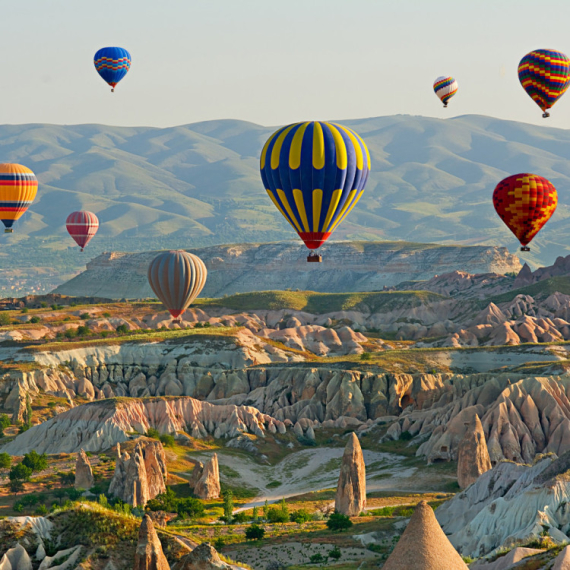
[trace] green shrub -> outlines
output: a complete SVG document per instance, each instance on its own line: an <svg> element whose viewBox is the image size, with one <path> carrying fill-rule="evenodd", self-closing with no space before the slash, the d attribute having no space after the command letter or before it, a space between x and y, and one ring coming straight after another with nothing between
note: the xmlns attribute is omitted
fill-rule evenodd
<svg viewBox="0 0 570 570"><path fill-rule="evenodd" d="M102 315L104 318L109 318L111 317L111 313L107 312L102 313Z"/></svg>
<svg viewBox="0 0 570 570"><path fill-rule="evenodd" d="M11 466L11 457L8 453L2 452L0 454L0 468L10 468Z"/></svg>
<svg viewBox="0 0 570 570"><path fill-rule="evenodd" d="M341 557L341 552L337 545L335 545L333 549L328 552L328 557L333 559L336 560L340 559Z"/></svg>
<svg viewBox="0 0 570 570"><path fill-rule="evenodd" d="M47 469L48 465L47 456L45 453L40 455L34 449L32 451L24 455L23 464L32 470L32 472L38 472Z"/></svg>
<svg viewBox="0 0 570 570"><path fill-rule="evenodd" d="M267 514L267 518L270 523L285 523L289 521L289 517L288 513L274 507L270 507Z"/></svg>
<svg viewBox="0 0 570 570"><path fill-rule="evenodd" d="M64 335L66 338L71 339L75 338L77 335L77 333L75 329L71 329L71 328L65 331Z"/></svg>
<svg viewBox="0 0 570 570"><path fill-rule="evenodd" d="M29 311L30 310L26 307L25 307L21 309L21 313L24 314L28 313Z"/></svg>
<svg viewBox="0 0 570 570"><path fill-rule="evenodd" d="M86 320L90 318L90 317L89 313L82 313L80 316L80 317L82 320Z"/></svg>
<svg viewBox="0 0 570 570"><path fill-rule="evenodd" d="M35 324L40 322L41 320L41 318L39 316L35 315L31 317L30 322Z"/></svg>
<svg viewBox="0 0 570 570"><path fill-rule="evenodd" d="M202 502L198 499L192 498L186 498L182 499L176 499L176 512L180 518L198 518L204 515L204 506Z"/></svg>
<svg viewBox="0 0 570 570"><path fill-rule="evenodd" d="M17 464L12 467L10 471L9 476L10 481L19 481L23 482L25 481L29 481L33 472L31 468L27 466L23 462Z"/></svg>
<svg viewBox="0 0 570 570"><path fill-rule="evenodd" d="M175 444L175 439L173 435L169 434L163 434L159 436L159 439L163 445L163 446L168 447L173 447Z"/></svg>
<svg viewBox="0 0 570 570"><path fill-rule="evenodd" d="M300 524L304 524L312 519L312 514L306 509L301 509L290 514L290 521Z"/></svg>
<svg viewBox="0 0 570 570"><path fill-rule="evenodd" d="M225 541L222 537L218 538L214 541L214 546L219 552L225 545Z"/></svg>
<svg viewBox="0 0 570 570"><path fill-rule="evenodd" d="M413 437L413 435L408 431L403 431L401 434L399 439L403 441L408 441L412 439Z"/></svg>
<svg viewBox="0 0 570 570"><path fill-rule="evenodd" d="M147 437L155 439L160 439L160 435L159 431L154 428L149 428L146 434Z"/></svg>
<svg viewBox="0 0 570 570"><path fill-rule="evenodd" d="M321 553L317 553L310 556L310 560L311 564L315 564L324 562L325 559L324 558Z"/></svg>
<svg viewBox="0 0 570 570"><path fill-rule="evenodd" d="M250 525L245 531L245 536L246 540L260 540L264 538L265 533L265 529L255 524Z"/></svg>
<svg viewBox="0 0 570 570"><path fill-rule="evenodd" d="M79 326L76 331L77 336L86 336L86 335L90 334L90 330L88 326L82 326Z"/></svg>
<svg viewBox="0 0 570 570"><path fill-rule="evenodd" d="M326 524L329 529L333 531L341 531L351 528L353 524L349 517L340 513L336 512L331 514Z"/></svg>
<svg viewBox="0 0 570 570"><path fill-rule="evenodd" d="M8 415L6 414L0 414L0 428L5 429L11 425L11 421Z"/></svg>
<svg viewBox="0 0 570 570"><path fill-rule="evenodd" d="M35 515L42 516L47 515L49 511L45 504L39 504L35 510Z"/></svg>
<svg viewBox="0 0 570 570"><path fill-rule="evenodd" d="M368 361L372 359L372 357L370 353L368 352L363 352L360 356L360 360L364 361Z"/></svg>
<svg viewBox="0 0 570 570"><path fill-rule="evenodd" d="M9 315L5 312L0 312L0 324L1 326L5 326L11 324L11 319Z"/></svg>

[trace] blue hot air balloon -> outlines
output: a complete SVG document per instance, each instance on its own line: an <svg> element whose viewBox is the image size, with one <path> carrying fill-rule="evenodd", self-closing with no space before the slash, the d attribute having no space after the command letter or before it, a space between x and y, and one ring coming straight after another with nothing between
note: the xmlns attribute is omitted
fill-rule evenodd
<svg viewBox="0 0 570 570"><path fill-rule="evenodd" d="M359 200L364 190L370 169L370 159L367 147L357 133L339 124L323 122L301 122L281 128L268 139L262 152L260 163L261 177L268 194L274 204L299 235L309 249L314 250L320 247L350 212ZM321 257L313 253L309 256L308 261L320 261Z"/></svg>
<svg viewBox="0 0 570 570"><path fill-rule="evenodd" d="M126 49L118 47L107 47L99 49L94 57L94 64L96 69L99 74L112 88L113 93L116 86L124 77L130 69L131 61L131 55Z"/></svg>

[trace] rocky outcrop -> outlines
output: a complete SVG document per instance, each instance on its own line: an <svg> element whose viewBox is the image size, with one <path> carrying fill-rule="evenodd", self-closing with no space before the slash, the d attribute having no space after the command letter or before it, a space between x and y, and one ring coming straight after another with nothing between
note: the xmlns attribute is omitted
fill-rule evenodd
<svg viewBox="0 0 570 570"><path fill-rule="evenodd" d="M0 570L32 570L32 562L27 552L22 545L18 544L16 546L6 551L0 560Z"/></svg>
<svg viewBox="0 0 570 570"><path fill-rule="evenodd" d="M75 474L75 481L74 485L76 489L81 489L88 490L94 486L94 478L90 462L84 450L82 448L77 455L76 459Z"/></svg>
<svg viewBox="0 0 570 570"><path fill-rule="evenodd" d="M508 554L502 556L491 562L484 560L485 559L478 561L470 566L470 570L509 570L517 567L518 563L526 558L528 558L544 552L544 550L530 548L518 547L512 549Z"/></svg>
<svg viewBox="0 0 570 570"><path fill-rule="evenodd" d="M415 281L432 278L435 271L440 274L469 266L473 272L495 271L502 273L520 270L520 261L504 248L481 246L464 247L405 244L401 242L337 242L323 245L321 249L327 260L327 265L316 272L307 267L302 245L284 242L261 244L236 244L187 250L203 259L208 270L208 280L202 294L207 297L218 297L239 292L281 290L288 288L327 292L374 291L406 281ZM131 253L112 252L103 254L88 262L86 271L57 288L54 292L67 295L94 295L113 299L154 297L146 279L146 268L158 252Z"/></svg>
<svg viewBox="0 0 570 570"><path fill-rule="evenodd" d="M553 567L552 565L552 570L570 570L570 546L565 546L556 558Z"/></svg>
<svg viewBox="0 0 570 570"><path fill-rule="evenodd" d="M364 460L360 443L356 435L353 431L349 437L342 459L339 477L335 499L335 510L343 514L350 516L358 516L363 510L366 503L366 477Z"/></svg>
<svg viewBox="0 0 570 570"><path fill-rule="evenodd" d="M45 556L42 561L38 569L39 570L76 570L81 568L77 563L83 550L81 544L67 549L56 552L53 556ZM59 563L62 559L64 561Z"/></svg>
<svg viewBox="0 0 570 570"><path fill-rule="evenodd" d="M218 458L216 453L211 458L204 466L200 477L194 487L194 494L201 499L214 499L219 497L221 492L219 473Z"/></svg>
<svg viewBox="0 0 570 570"><path fill-rule="evenodd" d="M217 405L187 397L172 398L155 398L120 400L108 400L90 403L74 408L40 424L21 434L1 450L13 454L24 454L34 449L39 453L74 453L83 448L88 451L97 452L128 440L132 432L147 433L150 427L156 429L161 433L171 433L186 431L196 438L203 438L210 434L217 438L231 438L244 433L252 433L263 438L266 429L285 432L283 423L249 406Z"/></svg>
<svg viewBox="0 0 570 570"><path fill-rule="evenodd" d="M385 564L382 570L466 570L467 566L447 538L436 520L433 510L426 501L421 501L417 506L405 530Z"/></svg>
<svg viewBox="0 0 570 570"><path fill-rule="evenodd" d="M500 549L513 547L539 538L545 530L555 543L570 542L570 510L568 506L570 498L570 483L565 475L570 467L570 452L560 457L546 456L532 466L506 462L500 463L479 477L475 483L437 509L437 519L453 544L461 554L477 558L491 555Z"/></svg>
<svg viewBox="0 0 570 570"><path fill-rule="evenodd" d="M153 440L144 440L136 444L132 457L127 453L121 453L120 444L116 445L118 455L115 468L115 472L109 488L109 494L119 498L124 502L130 504L134 507L144 507L149 500L166 491L165 480L167 476L166 457L161 443Z"/></svg>
<svg viewBox="0 0 570 570"><path fill-rule="evenodd" d="M206 542L199 545L191 552L183 557L173 565L172 570L232 570L233 567L221 560L219 555L213 546L210 543Z"/></svg>
<svg viewBox="0 0 570 570"><path fill-rule="evenodd" d="M140 526L134 562L133 570L171 570L168 562L163 552L162 547L155 530L152 521L148 515L145 515Z"/></svg>
<svg viewBox="0 0 570 570"><path fill-rule="evenodd" d="M475 482L481 474L491 469L491 465L484 432L479 418L476 413L458 447L458 468L457 473L459 486L463 489Z"/></svg>

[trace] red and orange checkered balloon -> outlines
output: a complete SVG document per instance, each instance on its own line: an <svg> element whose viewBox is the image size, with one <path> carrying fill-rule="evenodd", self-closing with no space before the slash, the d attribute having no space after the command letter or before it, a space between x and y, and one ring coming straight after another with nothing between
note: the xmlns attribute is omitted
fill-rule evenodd
<svg viewBox="0 0 570 570"><path fill-rule="evenodd" d="M498 184L493 193L493 203L496 211L503 221L518 239L523 247L526 247L545 224L552 216L557 206L558 199L555 187L545 178L530 173L522 173L507 177Z"/></svg>

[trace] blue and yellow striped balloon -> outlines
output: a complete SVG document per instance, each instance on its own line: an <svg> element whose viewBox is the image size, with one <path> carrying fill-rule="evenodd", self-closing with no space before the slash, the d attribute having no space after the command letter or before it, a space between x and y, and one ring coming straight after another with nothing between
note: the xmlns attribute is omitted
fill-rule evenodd
<svg viewBox="0 0 570 570"><path fill-rule="evenodd" d="M354 207L363 193L370 169L370 156L365 143L355 132L338 124L325 122L301 122L281 128L268 139L262 151L260 162L261 176L267 192L274 204L299 235L309 249L316 249L320 247Z"/></svg>

